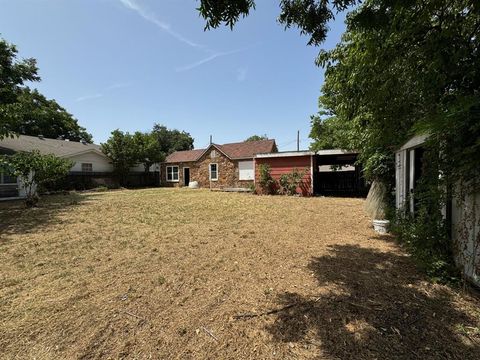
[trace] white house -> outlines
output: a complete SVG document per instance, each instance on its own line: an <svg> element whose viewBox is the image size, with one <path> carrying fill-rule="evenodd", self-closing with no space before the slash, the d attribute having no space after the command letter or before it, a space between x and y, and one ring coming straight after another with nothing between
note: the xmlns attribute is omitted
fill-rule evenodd
<svg viewBox="0 0 480 360"><path fill-rule="evenodd" d="M59 157L71 159L75 163L70 171L72 174L105 173L109 173L113 172L113 167L110 161L101 150L99 145L83 142L79 142L57 139L44 138L43 136L31 136L22 135L11 138L5 138L0 141L0 154L5 154L9 155L17 152L38 150L41 154L53 154ZM23 197L25 195L21 184L17 178L9 176L0 172L0 199ZM141 165L137 165L130 170L133 172L143 172L145 168ZM154 170L157 170L158 165L153 165Z"/></svg>
<svg viewBox="0 0 480 360"><path fill-rule="evenodd" d="M458 265L463 271L466 277L476 284L480 286L480 193L472 193L467 195L462 199L452 199L451 207L445 208L443 212L445 217L449 217L452 225L451 230L451 237L456 249L456 260ZM419 135L412 138L408 141L399 149L395 152L396 172L396 205L397 209L405 209L414 215L415 210L414 195L414 190L418 182L422 175L422 158L427 135Z"/></svg>

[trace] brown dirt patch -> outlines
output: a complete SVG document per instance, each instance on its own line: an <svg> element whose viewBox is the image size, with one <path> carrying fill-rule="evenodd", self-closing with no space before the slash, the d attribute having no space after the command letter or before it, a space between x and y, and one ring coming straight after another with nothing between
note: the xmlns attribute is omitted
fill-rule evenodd
<svg viewBox="0 0 480 360"><path fill-rule="evenodd" d="M476 359L480 358L479 309L477 300L446 287L427 283L409 257L389 238L375 235L363 210L364 201L359 199L264 197L251 195L168 189L154 189L47 197L38 209L24 209L20 203L0 204L0 358L66 359L133 358L285 359L289 358L316 359L411 359ZM281 308L285 309L260 316L235 319L238 314L259 314Z"/></svg>

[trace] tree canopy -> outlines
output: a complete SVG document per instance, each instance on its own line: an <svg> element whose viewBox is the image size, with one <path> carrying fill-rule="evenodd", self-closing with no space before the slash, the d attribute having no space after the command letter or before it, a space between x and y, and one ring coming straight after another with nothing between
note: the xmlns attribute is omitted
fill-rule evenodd
<svg viewBox="0 0 480 360"><path fill-rule="evenodd" d="M175 129L168 129L165 125L155 124L151 133L156 137L161 149L164 154L168 155L176 151L188 150L192 150L193 148L194 139L192 137L188 132L182 131Z"/></svg>
<svg viewBox="0 0 480 360"><path fill-rule="evenodd" d="M123 181L132 167L138 164L142 164L147 172L153 164L164 161L165 157L175 151L185 150L189 150L193 149L193 138L186 132L175 129L171 130L162 125L155 124L151 132L135 132L133 135L127 132L123 132L117 129L112 132L110 137L106 143L101 144L102 151L111 161L115 171Z"/></svg>
<svg viewBox="0 0 480 360"><path fill-rule="evenodd" d="M126 176L132 167L138 163L138 157L136 145L132 135L127 132L125 133L117 129L117 130L112 131L111 136L106 143L101 143L101 150L111 161L115 172L121 177L122 182L124 181Z"/></svg>
<svg viewBox="0 0 480 360"><path fill-rule="evenodd" d="M137 162L144 165L145 172L148 172L150 168L153 164L158 163L164 161L165 157L165 153L164 153L161 145L153 132L147 133L139 132L135 132L133 136L133 142L135 149Z"/></svg>
<svg viewBox="0 0 480 360"><path fill-rule="evenodd" d="M328 22L334 18L336 13L345 10L361 1L356 0L279 0L280 10L278 21L287 28L296 27L300 29L301 33L310 36L308 43L310 45L319 45L325 40L328 30ZM197 10L206 21L205 29L216 28L224 24L232 29L239 19L249 15L250 11L255 9L255 0L225 0L221 1L213 0L200 0L200 5Z"/></svg>
<svg viewBox="0 0 480 360"><path fill-rule="evenodd" d="M265 134L263 135L253 135L249 137L244 141L246 142L253 141L268 140L268 136Z"/></svg>
<svg viewBox="0 0 480 360"><path fill-rule="evenodd" d="M426 132L430 134L430 145L443 148L443 166L460 176L459 171L464 171L463 177L471 177L479 170L470 159L480 159L480 120L479 116L480 100L480 54L479 49L480 3L469 0L390 1L382 0L371 0L349 14L347 24L347 30L341 41L333 50L320 52L318 63L327 69L320 99L322 114L313 124L312 135L318 147L327 138L334 143L361 151L361 158L371 178L388 176L392 182L393 166L389 167L389 175L384 173L386 162L393 162L393 151L415 133Z"/></svg>
<svg viewBox="0 0 480 360"><path fill-rule="evenodd" d="M85 129L79 125L77 120L54 100L49 100L36 90L32 90L25 84L40 81L36 60L32 58L22 60L18 60L18 51L15 46L0 38L0 138L14 134L20 134L36 136L41 135L51 138L56 138L60 137L74 141L84 140L88 142L92 142L92 137Z"/></svg>

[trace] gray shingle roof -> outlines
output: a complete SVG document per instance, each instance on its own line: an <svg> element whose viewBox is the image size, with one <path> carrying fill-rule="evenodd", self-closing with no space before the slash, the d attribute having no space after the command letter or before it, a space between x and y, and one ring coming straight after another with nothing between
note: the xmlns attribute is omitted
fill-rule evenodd
<svg viewBox="0 0 480 360"><path fill-rule="evenodd" d="M91 150L101 151L100 146L95 144L84 144L80 142L68 141L55 139L43 138L32 136L21 135L13 138L5 138L0 141L0 150L1 148L15 152L37 150L43 154L53 154L60 157L67 157L79 153Z"/></svg>

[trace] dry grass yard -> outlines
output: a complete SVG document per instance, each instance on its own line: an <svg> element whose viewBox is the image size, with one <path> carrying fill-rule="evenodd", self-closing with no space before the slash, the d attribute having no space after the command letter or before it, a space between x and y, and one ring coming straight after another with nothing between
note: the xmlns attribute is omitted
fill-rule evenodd
<svg viewBox="0 0 480 360"><path fill-rule="evenodd" d="M408 256L389 238L375 235L363 210L363 199L266 197L192 190L152 189L45 197L38 208L26 210L20 202L0 204L0 359L132 359L476 359L480 359L480 310L478 299L426 281Z"/></svg>

